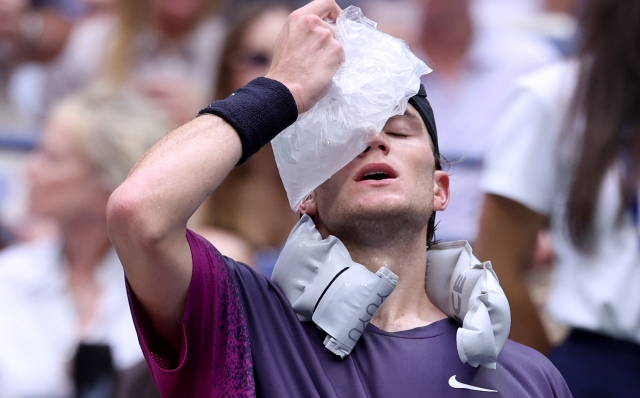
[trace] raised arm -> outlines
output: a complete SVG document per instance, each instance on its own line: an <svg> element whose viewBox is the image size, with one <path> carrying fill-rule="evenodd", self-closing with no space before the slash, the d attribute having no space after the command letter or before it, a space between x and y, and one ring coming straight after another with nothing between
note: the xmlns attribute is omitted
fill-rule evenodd
<svg viewBox="0 0 640 398"><path fill-rule="evenodd" d="M109 234L123 264L130 286L147 313L156 330L179 352L181 342L181 320L192 274L193 266L190 249L185 235L187 221L204 200L222 181L241 158L247 156L247 141L240 139L237 131L220 116L203 115L178 128L150 149L140 160L127 179L111 196L107 210ZM291 14L276 43L273 63L266 77L282 83L292 95L299 113L306 111L322 97L328 88L332 77L344 58L342 47L334 38L333 29L324 19L335 19L340 11L334 0L316 0ZM259 137L248 137L248 142L261 141Z"/></svg>
<svg viewBox="0 0 640 398"><path fill-rule="evenodd" d="M544 354L548 354L549 344L538 313L529 295L524 279L524 273L531 266L537 241L538 231L546 225L547 218L512 200L493 194L486 194L482 212L478 236L474 246L474 254L482 261L491 261L510 304L512 315L512 323L510 337L514 340L534 348Z"/></svg>

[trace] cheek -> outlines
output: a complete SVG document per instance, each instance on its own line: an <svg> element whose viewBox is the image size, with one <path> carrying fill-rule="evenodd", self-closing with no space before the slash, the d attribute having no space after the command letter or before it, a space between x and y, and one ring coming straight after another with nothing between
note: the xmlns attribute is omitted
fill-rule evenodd
<svg viewBox="0 0 640 398"><path fill-rule="evenodd" d="M59 175L54 175L54 170L39 169L33 171L31 175L30 206L32 212L36 215L48 217L56 217L64 207L68 206L70 196L76 188L73 184L63 178Z"/></svg>
<svg viewBox="0 0 640 398"><path fill-rule="evenodd" d="M315 190L315 199L318 211L321 214L327 214L330 212L343 200L341 193L341 187L344 186L339 179L339 175L334 175Z"/></svg>
<svg viewBox="0 0 640 398"><path fill-rule="evenodd" d="M34 162L30 169L30 178L32 186L32 194L49 196L54 197L71 197L76 192L89 184L93 186L91 173L87 168L88 166L81 162L64 161L62 162Z"/></svg>
<svg viewBox="0 0 640 398"><path fill-rule="evenodd" d="M427 197L432 198L434 190L434 166L432 162L425 162L423 157L431 154L426 154L422 155L420 160L415 162L413 170L416 172L415 177L414 184L415 184L414 188L418 195L422 197Z"/></svg>
<svg viewBox="0 0 640 398"><path fill-rule="evenodd" d="M328 180L315 190L315 200L319 211L320 210L325 209L331 206L336 196L336 191L330 180Z"/></svg>
<svg viewBox="0 0 640 398"><path fill-rule="evenodd" d="M28 176L32 191L32 193L41 193L55 190L56 188L64 179L59 168L51 166L47 166L41 162L37 161L34 161L29 164L28 171Z"/></svg>

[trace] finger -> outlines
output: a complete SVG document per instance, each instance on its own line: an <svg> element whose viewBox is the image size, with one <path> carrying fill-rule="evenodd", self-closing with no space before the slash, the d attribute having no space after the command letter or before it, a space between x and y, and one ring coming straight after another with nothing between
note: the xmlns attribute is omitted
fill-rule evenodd
<svg viewBox="0 0 640 398"><path fill-rule="evenodd" d="M298 10L298 12L305 14L307 13L314 14L318 16L322 19L328 18L334 20L337 18L341 11L335 0L314 0Z"/></svg>
<svg viewBox="0 0 640 398"><path fill-rule="evenodd" d="M323 21L323 27L331 31L333 37L335 38L336 36L336 29L335 24L330 23L326 21Z"/></svg>

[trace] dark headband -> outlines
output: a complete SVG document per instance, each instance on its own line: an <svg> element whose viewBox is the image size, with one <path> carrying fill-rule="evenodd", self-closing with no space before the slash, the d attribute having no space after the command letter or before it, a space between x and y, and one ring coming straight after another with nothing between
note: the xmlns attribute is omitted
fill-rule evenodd
<svg viewBox="0 0 640 398"><path fill-rule="evenodd" d="M426 91L422 83L417 94L409 99L409 103L417 110L425 124L434 146L434 154L436 161L437 169L442 169L439 167L440 163L440 156L436 126L433 110L428 100Z"/></svg>
<svg viewBox="0 0 640 398"><path fill-rule="evenodd" d="M418 92L416 95L409 99L409 103L417 110L426 126L434 147L435 164L436 170L442 170L440 160L440 156L437 132L433 110L428 100L426 91L422 83ZM436 213L434 210L428 222L427 235L427 247L429 247L435 243L435 225Z"/></svg>

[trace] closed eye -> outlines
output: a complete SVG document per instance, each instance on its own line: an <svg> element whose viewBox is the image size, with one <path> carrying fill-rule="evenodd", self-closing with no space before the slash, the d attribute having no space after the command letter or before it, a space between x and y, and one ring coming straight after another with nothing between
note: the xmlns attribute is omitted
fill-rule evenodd
<svg viewBox="0 0 640 398"><path fill-rule="evenodd" d="M393 137L401 138L405 138L408 137L408 134L395 132L386 132L387 135Z"/></svg>

